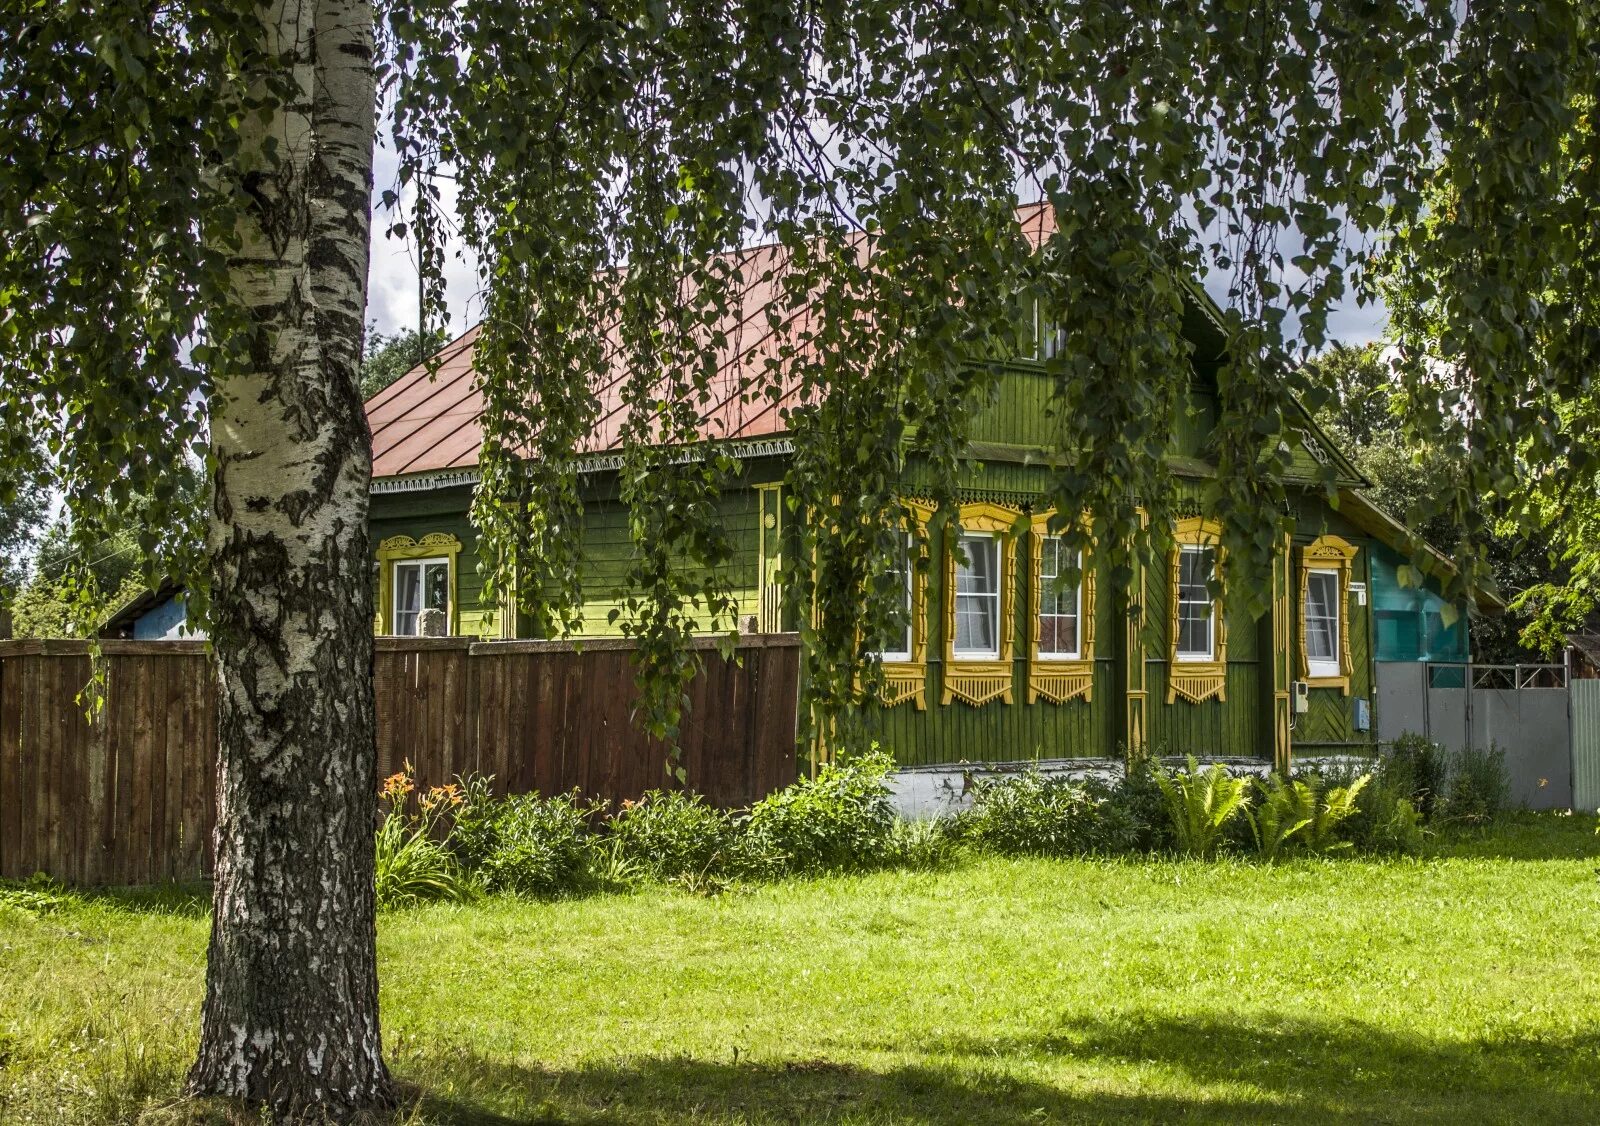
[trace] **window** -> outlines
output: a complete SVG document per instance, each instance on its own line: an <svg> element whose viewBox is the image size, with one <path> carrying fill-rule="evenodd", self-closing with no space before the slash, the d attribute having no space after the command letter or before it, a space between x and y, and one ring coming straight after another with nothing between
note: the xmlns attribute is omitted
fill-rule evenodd
<svg viewBox="0 0 1600 1126"><path fill-rule="evenodd" d="M1015 593L1017 567L1017 528L1022 512L989 502L976 501L963 504L944 535L943 665L941 703L947 705L957 700L978 708L996 700L1008 705L1013 702Z"/></svg>
<svg viewBox="0 0 1600 1126"><path fill-rule="evenodd" d="M963 533L959 541L964 560L958 558L956 565L956 625L954 651L957 658L999 659L1000 606L999 545L994 535Z"/></svg>
<svg viewBox="0 0 1600 1126"><path fill-rule="evenodd" d="M419 631L420 611L431 609L443 611L449 617L450 563L449 558L422 558L396 561L393 565L393 633L400 636L416 636Z"/></svg>
<svg viewBox="0 0 1600 1126"><path fill-rule="evenodd" d="M1300 655L1300 673L1313 687L1338 689L1348 696L1351 692L1350 623L1345 609L1358 548L1336 535L1324 534L1302 547L1300 571L1301 602L1299 611Z"/></svg>
<svg viewBox="0 0 1600 1126"><path fill-rule="evenodd" d="M1176 627L1177 633L1175 652L1177 661L1210 661L1215 659L1216 610L1208 585L1215 571L1216 552L1212 546L1181 545L1178 562Z"/></svg>
<svg viewBox="0 0 1600 1126"><path fill-rule="evenodd" d="M1078 562L1068 550L1060 536L1048 536L1043 539L1040 547L1038 623L1038 658L1042 660L1075 660L1081 656L1082 648L1080 632L1082 601L1081 584L1061 588L1056 581L1070 563Z"/></svg>
<svg viewBox="0 0 1600 1126"><path fill-rule="evenodd" d="M898 584L902 600L901 605L904 612L904 629L890 638L888 645L881 654L881 659L887 663L904 663L912 660L913 646L914 606L913 588L914 570L911 561L912 537L908 534L902 539L900 552L891 571L892 575Z"/></svg>
<svg viewBox="0 0 1600 1126"><path fill-rule="evenodd" d="M1304 614L1306 659L1310 678L1335 678L1341 675L1339 647L1340 641L1340 576L1337 570L1310 570L1306 577Z"/></svg>
<svg viewBox="0 0 1600 1126"><path fill-rule="evenodd" d="M1059 353L1064 342L1064 331L1058 322L1044 315L1038 301L1034 299L1031 303L1031 328L1032 350L1028 358L1040 361L1050 359Z"/></svg>
<svg viewBox="0 0 1600 1126"><path fill-rule="evenodd" d="M1054 510L1035 511L1030 520L1031 565L1030 646L1027 673L1027 699L1030 704L1045 700L1058 705L1076 701L1091 702L1096 672L1094 657L1095 633L1095 575L1090 561L1084 557L1094 549L1088 546L1079 554L1060 533L1061 522ZM1070 586L1057 585L1064 573L1077 569L1078 581ZM1079 532L1087 534L1090 526L1087 517L1079 517Z"/></svg>

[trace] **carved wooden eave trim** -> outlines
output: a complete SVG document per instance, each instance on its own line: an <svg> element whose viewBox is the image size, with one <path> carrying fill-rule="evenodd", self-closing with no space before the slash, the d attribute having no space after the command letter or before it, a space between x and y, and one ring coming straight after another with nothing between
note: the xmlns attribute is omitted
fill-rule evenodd
<svg viewBox="0 0 1600 1126"><path fill-rule="evenodd" d="M481 480L481 472L477 466L437 470L421 473L374 478L368 488L371 495L395 494L475 485ZM785 437L746 440L719 444L714 449L736 458L745 459L784 456L794 453L794 441ZM615 451L578 457L575 469L580 475L619 470L623 464L624 454ZM669 459L670 464L688 464L703 460L709 452L705 445L697 445L676 451Z"/></svg>

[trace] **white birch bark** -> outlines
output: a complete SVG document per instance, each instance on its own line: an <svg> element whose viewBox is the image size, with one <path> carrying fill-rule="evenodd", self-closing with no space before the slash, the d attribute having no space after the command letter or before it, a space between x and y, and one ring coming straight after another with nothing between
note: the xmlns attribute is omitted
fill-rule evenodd
<svg viewBox="0 0 1600 1126"><path fill-rule="evenodd" d="M270 1106L280 1119L345 1120L391 1095L379 1034L373 887L375 752L372 689L372 589L367 529L370 441L359 392L367 277L374 114L373 15L370 0L280 0L258 8L265 43L292 59L299 96L265 121L251 121L246 147L262 159L245 179L251 210L231 272L235 296L250 313L249 368L220 379L210 408L216 486L210 532L220 745L215 899L200 1047L188 1080L189 1092Z"/></svg>

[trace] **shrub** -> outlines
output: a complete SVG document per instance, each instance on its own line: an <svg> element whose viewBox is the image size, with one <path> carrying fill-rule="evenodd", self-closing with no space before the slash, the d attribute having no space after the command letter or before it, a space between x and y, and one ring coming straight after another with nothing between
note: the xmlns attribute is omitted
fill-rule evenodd
<svg viewBox="0 0 1600 1126"><path fill-rule="evenodd" d="M1219 763L1201 771L1195 756L1188 755L1187 770L1154 776L1163 796L1179 851L1194 856L1210 856L1215 854L1229 822L1249 805L1249 779L1235 778Z"/></svg>
<svg viewBox="0 0 1600 1126"><path fill-rule="evenodd" d="M1102 810L1102 835L1107 852L1153 852L1174 848L1174 836L1163 793L1157 777L1161 770L1159 763L1151 757L1142 757L1131 763L1111 791Z"/></svg>
<svg viewBox="0 0 1600 1126"><path fill-rule="evenodd" d="M1102 783L1044 776L1036 770L978 782L972 807L959 816L961 837L978 847L1005 855L1069 856L1086 854L1103 849L1103 806L1111 791Z"/></svg>
<svg viewBox="0 0 1600 1126"><path fill-rule="evenodd" d="M645 877L667 881L721 875L733 862L735 850L735 825L731 816L706 804L701 795L659 790L648 792L637 802L624 802L618 813L608 821L608 831L623 856Z"/></svg>
<svg viewBox="0 0 1600 1126"><path fill-rule="evenodd" d="M887 776L894 768L893 759L875 748L849 763L824 765L815 778L802 780L755 803L743 821L736 864L746 874L761 876L876 867L887 863L897 819L888 797Z"/></svg>
<svg viewBox="0 0 1600 1126"><path fill-rule="evenodd" d="M1420 744L1418 753L1405 752L1386 755L1373 762L1370 774L1357 767L1317 767L1316 772L1326 786L1351 785L1366 776L1358 805L1343 821L1342 833L1358 851L1377 853L1415 853L1420 851L1426 835L1418 805L1420 789L1423 796L1432 796L1427 783L1418 786L1416 762L1420 757L1425 764L1443 761L1437 747L1414 736L1407 736ZM1431 767L1425 767L1423 775L1431 774Z"/></svg>
<svg viewBox="0 0 1600 1126"><path fill-rule="evenodd" d="M464 800L457 785L433 788L418 797L418 813L408 813L408 797L415 790L409 762L404 770L388 778L380 791L380 800L387 805L375 842L375 896L379 908L406 907L430 900L461 900L470 898L473 888L447 845L448 832L444 827L446 816Z"/></svg>
<svg viewBox="0 0 1600 1126"><path fill-rule="evenodd" d="M1431 820L1444 794L1448 762L1448 756L1442 747L1419 734L1406 732L1393 742L1378 774L1379 780L1409 801L1423 820Z"/></svg>
<svg viewBox="0 0 1600 1126"><path fill-rule="evenodd" d="M1343 786L1328 786L1320 781L1312 785L1316 800L1311 821L1303 833L1306 846L1317 853L1352 848L1352 842L1340 836L1341 827L1358 811L1357 800L1371 781L1371 774L1363 774Z"/></svg>
<svg viewBox="0 0 1600 1126"><path fill-rule="evenodd" d="M1444 815L1449 820L1469 825L1480 826L1490 823L1508 806L1510 797L1510 781L1505 765L1505 752L1497 747L1464 749L1455 756L1451 766L1448 795L1444 804Z"/></svg>
<svg viewBox="0 0 1600 1126"><path fill-rule="evenodd" d="M486 890L535 897L548 897L587 888L596 882L591 871L594 838L589 819L602 807L580 802L575 794L541 798L536 792L497 799L487 795L487 786L465 806L455 828L457 855L477 872Z"/></svg>

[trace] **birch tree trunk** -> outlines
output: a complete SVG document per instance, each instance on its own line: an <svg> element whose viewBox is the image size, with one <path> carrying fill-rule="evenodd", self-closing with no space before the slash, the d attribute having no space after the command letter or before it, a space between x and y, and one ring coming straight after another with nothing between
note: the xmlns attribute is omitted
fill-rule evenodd
<svg viewBox="0 0 1600 1126"><path fill-rule="evenodd" d="M231 271L234 296L250 314L249 364L218 383L211 409L216 488L210 530L220 749L214 909L199 1053L188 1078L189 1092L269 1106L280 1120L342 1120L391 1096L379 1032L374 896L375 742L372 687L372 589L367 525L371 446L359 389L367 281L374 116L373 15L370 0L275 0L258 8L265 42L293 61L298 97L263 121L251 119L246 146L261 162L245 179L251 209Z"/></svg>

